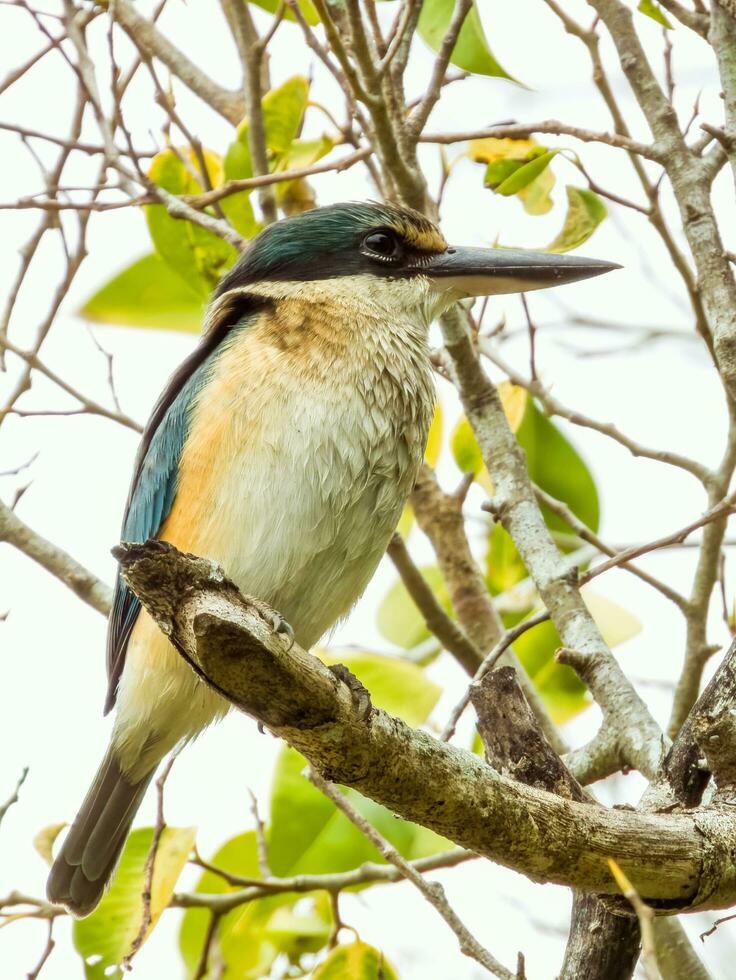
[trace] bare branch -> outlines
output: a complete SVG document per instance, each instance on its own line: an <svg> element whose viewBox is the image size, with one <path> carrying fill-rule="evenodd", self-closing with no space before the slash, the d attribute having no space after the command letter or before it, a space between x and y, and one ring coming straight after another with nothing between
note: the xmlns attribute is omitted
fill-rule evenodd
<svg viewBox="0 0 736 980"><path fill-rule="evenodd" d="M244 103L241 95L221 87L190 61L186 55L172 44L153 22L142 16L130 0L116 0L109 11L145 57L156 57L179 79L213 109L234 125L238 124L244 116Z"/></svg>
<svg viewBox="0 0 736 980"><path fill-rule="evenodd" d="M452 908L440 883L427 881L382 835L355 810L335 786L325 780L311 767L308 772L308 778L358 829L373 844L386 860L399 870L402 876L416 887L427 901L434 907L456 935L462 953L476 961L490 973L502 980L514 980L514 975L495 959L472 935Z"/></svg>
<svg viewBox="0 0 736 980"><path fill-rule="evenodd" d="M20 790L24 783L28 775L29 771L29 767L24 767L19 778L18 779L13 792L10 796L4 803L0 804L0 823L1 823L7 812L14 804L18 802Z"/></svg>
<svg viewBox="0 0 736 980"><path fill-rule="evenodd" d="M541 122L504 124L484 129L445 134L441 133L424 133L419 138L420 142L443 144L450 144L488 138L502 138L523 139L538 133L561 136L566 135L585 142L595 142L626 150L637 155L657 162L661 162L657 147L636 141L622 134L595 131L570 125L556 120L546 120Z"/></svg>
<svg viewBox="0 0 736 980"><path fill-rule="evenodd" d="M54 545L23 523L7 505L0 501L0 542L6 542L21 551L44 568L76 594L82 600L104 615L108 614L111 608L112 594L110 589L92 573L80 564L62 549Z"/></svg>

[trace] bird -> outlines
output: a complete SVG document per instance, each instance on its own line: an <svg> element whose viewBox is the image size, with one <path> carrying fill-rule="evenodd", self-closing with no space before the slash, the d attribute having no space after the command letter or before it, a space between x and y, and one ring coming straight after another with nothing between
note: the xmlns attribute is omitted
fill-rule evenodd
<svg viewBox="0 0 736 980"><path fill-rule="evenodd" d="M371 578L390 540L421 465L436 400L427 334L432 321L460 299L528 290L589 278L619 267L615 263L575 256L506 249L449 246L436 223L414 210L394 203L354 202L320 207L271 224L252 239L214 291L205 316L201 340L167 383L143 432L121 529L124 542L143 542L153 537L218 562L240 590L273 606L302 648L309 649L352 608ZM93 912L112 878L137 809L161 759L227 713L229 705L190 668L117 573L107 639L108 689L104 713L116 707L110 742L93 783L55 858L47 883L47 897L81 918Z"/></svg>

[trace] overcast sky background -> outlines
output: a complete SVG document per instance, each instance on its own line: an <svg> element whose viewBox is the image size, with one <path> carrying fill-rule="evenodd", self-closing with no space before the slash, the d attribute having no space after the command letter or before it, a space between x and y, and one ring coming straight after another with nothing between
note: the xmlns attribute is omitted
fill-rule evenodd
<svg viewBox="0 0 736 980"><path fill-rule="evenodd" d="M12 889L42 895L47 869L30 842L40 827L73 817L106 744L110 722L101 715L104 687L104 620L17 551L0 550L0 612L10 612L0 631L0 799L9 794L24 764L31 768L20 799L0 828L0 895ZM570 309L620 321L682 330L682 336L629 353L581 358L570 352L569 343L600 351L618 341L593 330L541 330L537 364L560 400L599 419L610 420L647 445L671 448L713 464L719 458L726 427L720 385L692 331L683 293L645 219L611 208L611 216L581 251L623 263L622 273L529 298L532 312L542 324L559 323ZM102 419L80 418L9 419L0 432L0 471L38 455L29 472L0 480L2 499L33 478L17 510L23 520L110 582L114 570L109 548L116 543L137 440L135 433ZM428 129L460 130L509 119L527 121L554 118L603 130L610 124L591 84L584 48L568 36L538 0L501 4L482 0L483 18L495 54L528 88L482 77L448 88ZM199 826L199 849L207 856L229 836L250 826L247 786L265 805L278 744L243 716L232 716L182 754L167 785L166 812L170 824ZM562 960L570 896L564 888L536 886L510 871L477 862L441 875L455 908L480 941L509 967L523 949L530 979L554 978ZM614 543L648 540L680 527L704 510L702 490L690 476L631 456L597 434L559 423L589 463L602 496L602 535ZM459 955L454 937L406 883L345 897L342 916L394 963L402 980L479 977L481 969ZM92 397L108 402L104 361L74 310L113 273L151 249L143 215L128 208L91 221L90 254L44 349L45 362ZM443 227L450 242L542 247L556 235L564 216L564 183L582 183L570 164L557 158L556 208L545 217L528 218L517 201L481 191L482 169L465 160L456 167L443 203ZM681 663L684 644L681 616L662 597L622 571L599 578L595 589L622 604L640 619L643 631L615 652L662 724L667 720L671 683ZM168 375L195 343L193 335L94 326L94 335L113 356L123 409L142 423ZM216 4L172 0L161 22L172 38L221 83L236 86L239 66ZM49 57L0 100L0 118L66 136L72 93L72 76L57 57ZM722 114L709 48L680 28L674 36L678 110L687 119L699 89L705 118L718 124ZM12 340L30 345L60 272L55 245L48 237L13 320ZM374 625L376 607L395 575L385 562L354 612L332 640L387 650ZM1 976L19 979L33 966L45 942L43 925L27 921L0 932ZM178 913L167 913L134 963L136 980L176 976ZM41 178L18 139L2 133L2 201L40 190ZM42 40L22 9L2 9L0 64L9 69L38 49ZM638 197L636 182L621 154L588 145L577 149L601 185ZM178 85L179 112L206 145L223 153L232 135L229 126ZM34 213L4 211L0 245L0 278L5 287L15 273L18 249L36 224ZM297 29L286 23L279 31L272 58L273 84L314 65ZM126 102L136 141L147 144L163 120L142 74ZM372 196L364 174L358 169L315 179L320 204ZM684 550L648 556L640 564L682 591L688 591L695 554ZM700 948L715 978L732 976L736 926L725 925ZM83 976L63 920L56 927L57 948L43 972L46 980ZM441 725L465 684L452 660L442 657L429 671L446 689L434 717ZM724 232L734 248L733 185L725 170L715 185ZM70 407L62 395L38 377L24 408ZM631 775L603 789L606 801L636 801L644 783ZM409 91L423 89L432 61L420 42L409 73ZM648 134L616 68L612 77L637 137ZM595 731L598 711L591 709L565 731L570 741L580 742ZM335 88L316 68L312 97L335 106ZM641 15L637 22L652 52L661 51L661 31ZM493 303L514 327L523 323L518 298ZM429 546L415 529L410 545L418 560L430 560ZM102 17L91 31L101 65L106 59ZM448 487L459 477L448 452L438 468ZM504 353L526 370L525 345L510 343ZM725 630L714 602L712 639L725 642ZM693 936L708 926L710 918L698 915L685 923ZM153 793L138 814L140 826L154 819ZM96 164L78 161L78 182L90 181ZM453 393L442 391L447 417L458 415ZM323 117L313 111L305 133L320 134ZM436 176L436 150L425 149L427 170ZM590 21L584 3L566 3L564 7ZM192 886L198 875L186 871L179 888Z"/></svg>

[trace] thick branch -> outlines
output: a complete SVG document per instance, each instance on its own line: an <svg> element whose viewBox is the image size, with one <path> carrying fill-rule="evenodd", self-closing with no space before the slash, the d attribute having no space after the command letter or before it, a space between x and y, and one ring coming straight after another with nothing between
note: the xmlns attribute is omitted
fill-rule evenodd
<svg viewBox="0 0 736 980"><path fill-rule="evenodd" d="M585 662L585 679L606 717L618 730L629 761L650 776L659 769L663 747L661 731L606 645L580 594L577 583L556 547L538 506L522 452L506 418L498 392L480 365L459 312L455 309L444 315L442 324L445 342L467 418L473 428L495 488L493 506L497 516L511 536L564 644L581 653L580 663Z"/></svg>
<svg viewBox="0 0 736 980"><path fill-rule="evenodd" d="M590 798L567 769L540 730L511 669L501 668L484 677L474 688L472 700L478 715L478 729L483 740L488 761L502 772L522 782L579 802L592 802ZM639 932L637 920L631 916L613 915L594 894L574 892L571 926L561 980L629 980L639 955Z"/></svg>
<svg viewBox="0 0 736 980"><path fill-rule="evenodd" d="M405 818L424 825L470 849L534 878L603 893L617 892L606 861L613 855L644 899L667 908L722 907L736 898L736 868L724 857L733 851L736 827L729 813L711 819L706 813L657 815L608 810L558 797L502 777L473 754L454 747L365 704L365 691L344 672L331 670L273 629L273 611L257 600L243 598L212 561L182 555L165 542L151 541L144 545L127 545L115 550L127 581L188 662L215 690L302 752L324 778L353 787Z"/></svg>
<svg viewBox="0 0 736 980"><path fill-rule="evenodd" d="M698 285L703 303L720 373L732 398L736 397L736 285L722 241L710 198L710 177L701 161L687 145L680 129L676 113L659 85L633 24L632 10L619 0L588 0L608 28L617 50L621 66L652 131L657 146L664 155L664 165L671 182L680 212L684 231L697 269Z"/></svg>

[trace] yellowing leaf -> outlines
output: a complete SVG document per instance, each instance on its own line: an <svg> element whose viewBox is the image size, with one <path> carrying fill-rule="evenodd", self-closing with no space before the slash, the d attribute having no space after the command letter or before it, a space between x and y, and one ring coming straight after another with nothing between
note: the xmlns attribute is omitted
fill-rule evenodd
<svg viewBox="0 0 736 980"><path fill-rule="evenodd" d="M34 847L37 852L49 866L53 863L53 846L59 834L63 828L67 826L66 822L60 822L42 828L34 837L32 841Z"/></svg>
<svg viewBox="0 0 736 980"><path fill-rule="evenodd" d="M313 26L319 23L319 17L313 5L310 0L298 0L298 6L307 23ZM247 0L269 13L275 14L281 5L280 0ZM287 5L283 13L284 19L292 21L297 20L289 6Z"/></svg>
<svg viewBox="0 0 736 980"><path fill-rule="evenodd" d="M380 951L360 941L336 947L324 962L313 971L311 980L398 980L396 972Z"/></svg>
<svg viewBox="0 0 736 980"><path fill-rule="evenodd" d="M433 468L436 466L442 449L443 423L441 406L438 401L435 406L434 414L428 435L424 458L428 465ZM411 506L407 503L404 508L396 530L402 537L406 538L410 532L414 521L414 514Z"/></svg>
<svg viewBox="0 0 736 980"><path fill-rule="evenodd" d="M567 190L568 208L563 227L554 240L546 247L545 251L556 253L563 253L576 248L588 240L598 226L607 215L607 209L604 203L598 195L589 190L568 186Z"/></svg>
<svg viewBox="0 0 736 980"><path fill-rule="evenodd" d="M490 50L475 3L473 3L460 31L450 59L451 63L464 70L493 77L500 77L516 82L497 61ZM434 51L438 51L445 37L452 18L455 6L455 0L424 0L417 27L418 32Z"/></svg>
<svg viewBox="0 0 736 980"><path fill-rule="evenodd" d="M435 467L438 461L442 446L443 428L443 422L441 406L438 401L435 406L434 412L428 435L424 458L429 466Z"/></svg>
<svg viewBox="0 0 736 980"><path fill-rule="evenodd" d="M520 191L517 196L522 203L527 213L535 216L547 213L553 208L553 202L551 196L551 192L556 182L552 169L548 167L529 184Z"/></svg>
<svg viewBox="0 0 736 980"><path fill-rule="evenodd" d="M476 480L489 494L493 494L493 485L483 460L480 448L468 420L463 416L458 423L450 439L450 444L455 460L462 472L474 474ZM529 396L524 388L507 381L498 384L497 389L508 421L513 432L517 432L524 417Z"/></svg>
<svg viewBox="0 0 736 980"><path fill-rule="evenodd" d="M654 0L640 0L638 6L638 10L665 28L671 30L673 26L660 7Z"/></svg>
<svg viewBox="0 0 736 980"><path fill-rule="evenodd" d="M468 155L474 162L491 163L503 159L518 160L525 161L530 159L532 155L541 148L534 139L520 139L487 137L471 140L468 146Z"/></svg>
<svg viewBox="0 0 736 980"><path fill-rule="evenodd" d="M181 275L155 252L136 261L116 275L85 302L79 313L83 318L94 322L190 332L199 332L204 312L203 296L196 288L192 289Z"/></svg>
<svg viewBox="0 0 736 980"><path fill-rule="evenodd" d="M640 622L634 615L614 601L599 594L588 586L584 586L581 591L585 604L591 614L608 646L612 647L622 644L640 632L642 627Z"/></svg>
<svg viewBox="0 0 736 980"><path fill-rule="evenodd" d="M142 893L145 881L145 866L153 837L153 828L141 828L130 833L110 889L91 915L74 923L73 936L75 946L85 961L93 959L95 966L103 970L120 964L129 953L142 923L143 911ZM155 859L151 892L151 923L146 936L150 933L169 902L177 881L191 851L196 835L196 828L180 828L166 827L161 836Z"/></svg>

